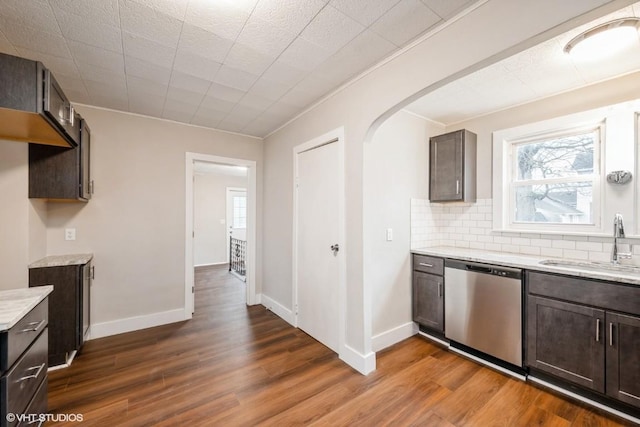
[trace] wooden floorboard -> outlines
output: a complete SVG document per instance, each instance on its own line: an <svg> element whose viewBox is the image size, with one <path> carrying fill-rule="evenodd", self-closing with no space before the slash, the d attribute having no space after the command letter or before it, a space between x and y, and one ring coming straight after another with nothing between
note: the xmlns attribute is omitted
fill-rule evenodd
<svg viewBox="0 0 640 427"><path fill-rule="evenodd" d="M70 368L49 372L49 409L52 414L82 414L86 426L308 426L441 426L446 427L483 426L618 426L631 424L479 365L419 337L413 337L377 354L377 370L367 376L360 375L337 358L335 354L301 331L292 327L262 306L245 306L245 283L228 273L225 266L196 268L195 314L192 320L87 342ZM51 422L46 425L66 425Z"/></svg>

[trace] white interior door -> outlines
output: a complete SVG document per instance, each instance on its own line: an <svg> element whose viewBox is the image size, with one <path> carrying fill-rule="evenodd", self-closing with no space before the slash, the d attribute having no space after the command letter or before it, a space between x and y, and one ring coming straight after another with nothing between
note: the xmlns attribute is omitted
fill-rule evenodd
<svg viewBox="0 0 640 427"><path fill-rule="evenodd" d="M297 154L297 199L296 252L297 317L298 327L334 351L339 352L339 257L344 255L338 251L333 251L331 247L339 244L340 196L339 151L338 142L333 142Z"/></svg>

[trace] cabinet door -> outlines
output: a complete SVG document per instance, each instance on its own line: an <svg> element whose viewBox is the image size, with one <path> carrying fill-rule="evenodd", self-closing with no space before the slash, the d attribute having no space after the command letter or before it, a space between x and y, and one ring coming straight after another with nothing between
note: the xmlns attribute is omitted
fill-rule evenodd
<svg viewBox="0 0 640 427"><path fill-rule="evenodd" d="M529 366L599 392L604 392L604 380L605 352L604 348L605 334L604 311L580 305L527 295L527 355L526 362Z"/></svg>
<svg viewBox="0 0 640 427"><path fill-rule="evenodd" d="M29 270L29 287L40 286L50 284L54 286L54 290L49 296L49 365L54 366L66 363L68 354L77 349L78 311L79 288L78 265L36 268Z"/></svg>
<svg viewBox="0 0 640 427"><path fill-rule="evenodd" d="M91 197L91 187L90 164L90 129L83 118L81 121L80 148L79 170L80 182L79 197L85 200L89 200Z"/></svg>
<svg viewBox="0 0 640 427"><path fill-rule="evenodd" d="M91 263L89 262L81 267L81 275L82 281L80 289L81 296L79 299L79 305L78 309L80 320L78 327L78 332L77 347L79 348L83 345L85 337L89 328L90 322L90 290L92 277L91 272L92 272Z"/></svg>
<svg viewBox="0 0 640 427"><path fill-rule="evenodd" d="M440 332L444 332L444 301L443 294L444 290L443 281L443 277L415 271L413 273L413 320L422 325Z"/></svg>
<svg viewBox="0 0 640 427"><path fill-rule="evenodd" d="M607 394L619 400L640 408L640 318L606 312L607 336L606 349L607 367L606 371L607 377Z"/></svg>
<svg viewBox="0 0 640 427"><path fill-rule="evenodd" d="M430 201L447 201L462 200L463 196L462 186L463 184L463 132L459 131L431 138L430 143Z"/></svg>

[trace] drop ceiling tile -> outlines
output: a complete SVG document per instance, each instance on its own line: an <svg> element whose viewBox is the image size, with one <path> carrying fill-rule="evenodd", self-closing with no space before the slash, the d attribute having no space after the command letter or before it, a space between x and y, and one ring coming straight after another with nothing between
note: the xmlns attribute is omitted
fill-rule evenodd
<svg viewBox="0 0 640 427"><path fill-rule="evenodd" d="M323 48L329 52L333 53L340 49L365 29L365 27L343 13L329 5L322 9L306 28L301 32L301 37L314 44Z"/></svg>
<svg viewBox="0 0 640 427"><path fill-rule="evenodd" d="M402 0L390 10L370 27L374 31L397 46L402 46L412 40L425 31L441 21L440 17L418 0Z"/></svg>
<svg viewBox="0 0 640 427"><path fill-rule="evenodd" d="M175 101L170 101L168 100L163 111L162 118L179 122L184 123L189 123L194 116L196 110L193 106L186 104L182 104L176 105Z"/></svg>
<svg viewBox="0 0 640 427"><path fill-rule="evenodd" d="M307 77L283 96L279 101L288 104L303 108L312 103L326 93L329 89L325 83L320 83L321 81L312 77Z"/></svg>
<svg viewBox="0 0 640 427"><path fill-rule="evenodd" d="M300 70L311 70L316 67L333 53L308 41L300 37L298 37L282 54L277 60Z"/></svg>
<svg viewBox="0 0 640 427"><path fill-rule="evenodd" d="M252 15L249 19L236 40L237 43L240 43L266 55L275 57L282 53L287 46L296 38L296 34L277 26L267 21L262 20Z"/></svg>
<svg viewBox="0 0 640 427"><path fill-rule="evenodd" d="M640 42L636 42L635 47L609 56L606 60L600 61L596 64L587 62L582 62L574 61L576 67L578 72L589 84L608 79L613 75L624 74L640 69Z"/></svg>
<svg viewBox="0 0 640 427"><path fill-rule="evenodd" d="M115 26L107 25L101 23L88 20L84 17L77 15L68 13L61 11L57 11L56 16L65 38L112 51L117 52L122 52L122 37L120 28Z"/></svg>
<svg viewBox="0 0 640 427"><path fill-rule="evenodd" d="M215 34L201 28L189 24L185 24L179 41L178 50L193 53L206 58L222 63L233 43L231 40L222 38Z"/></svg>
<svg viewBox="0 0 640 427"><path fill-rule="evenodd" d="M193 92L179 88L169 86L166 98L167 98L167 103L171 102L176 101L198 106L204 97L203 93L199 93Z"/></svg>
<svg viewBox="0 0 640 427"><path fill-rule="evenodd" d="M85 18L89 22L93 22L111 26L120 27L120 18L119 13L118 0L49 0L54 12L63 11L67 13L71 13Z"/></svg>
<svg viewBox="0 0 640 427"><path fill-rule="evenodd" d="M78 103L85 104L91 104L91 99L88 94L86 90L78 90L68 89L64 88L65 94L67 96L71 103L78 104Z"/></svg>
<svg viewBox="0 0 640 427"><path fill-rule="evenodd" d="M130 96L129 103L129 111L135 113L153 117L161 117L162 115L164 103L164 97L152 96L148 95L143 98L138 98Z"/></svg>
<svg viewBox="0 0 640 427"><path fill-rule="evenodd" d="M206 58L196 54L179 50L176 55L173 66L173 69L205 80L213 80L221 66L220 63L208 58Z"/></svg>
<svg viewBox="0 0 640 427"><path fill-rule="evenodd" d="M205 0L191 0L186 11L185 22L198 27L216 35L221 38L233 41L237 38L245 23L249 17L249 12L240 7L236 7L232 2L225 2Z"/></svg>
<svg viewBox="0 0 640 427"><path fill-rule="evenodd" d="M285 103L285 102L278 101L263 112L261 116L270 120L278 122L288 120L294 117L302 111L300 107Z"/></svg>
<svg viewBox="0 0 640 427"><path fill-rule="evenodd" d="M0 28L4 27L5 23L9 23L21 27L27 26L42 32L60 35L60 29L55 19L55 16L49 4L46 0L32 0L28 1L22 0L2 0L0 3L0 17L2 17L4 22L1 22Z"/></svg>
<svg viewBox="0 0 640 427"><path fill-rule="evenodd" d="M237 104L227 116L224 120L224 122L233 123L242 123L246 126L248 124L260 115L265 109L255 108L248 106Z"/></svg>
<svg viewBox="0 0 640 427"><path fill-rule="evenodd" d="M236 103L247 93L244 91L226 86L216 83L212 83L208 89L207 94L208 97L216 98L234 103Z"/></svg>
<svg viewBox="0 0 640 427"><path fill-rule="evenodd" d="M216 128L218 124L228 113L205 108L201 106L197 111L191 121L191 123L196 125L214 128Z"/></svg>
<svg viewBox="0 0 640 427"><path fill-rule="evenodd" d="M82 43L70 41L67 41L68 44L74 59L78 65L81 63L83 64L92 65L116 72L120 72L124 73L124 57L122 54L91 46Z"/></svg>
<svg viewBox="0 0 640 427"><path fill-rule="evenodd" d="M422 2L439 16L444 19L451 17L466 7L472 4L476 0L422 0Z"/></svg>
<svg viewBox="0 0 640 427"><path fill-rule="evenodd" d="M125 55L149 62L158 66L165 68L171 68L176 54L176 48L163 45L143 37L127 32L123 32L122 36Z"/></svg>
<svg viewBox="0 0 640 427"><path fill-rule="evenodd" d="M273 56L267 56L251 48L241 44L235 43L230 50L224 62L225 65L234 68L242 70L259 76L277 59Z"/></svg>
<svg viewBox="0 0 640 427"><path fill-rule="evenodd" d="M185 17L187 6L190 0L133 0L135 2L177 19L183 21Z"/></svg>
<svg viewBox="0 0 640 427"><path fill-rule="evenodd" d="M244 91L248 90L258 78L258 76L236 69L223 65L218 72L214 80L217 83Z"/></svg>
<svg viewBox="0 0 640 427"><path fill-rule="evenodd" d="M243 129L249 123L243 122L232 123L223 120L217 125L218 129L223 130L228 132L232 132L241 134Z"/></svg>
<svg viewBox="0 0 640 427"><path fill-rule="evenodd" d="M133 57L125 56L125 68L127 77L131 77L145 79L162 85L167 86L171 77L172 70L169 68L162 67L152 63Z"/></svg>
<svg viewBox="0 0 640 427"><path fill-rule="evenodd" d="M238 106L245 106L257 109L257 110L264 111L275 102L270 99L262 97L251 92L249 92L238 102Z"/></svg>
<svg viewBox="0 0 640 427"><path fill-rule="evenodd" d="M130 99L141 97L149 95L164 99L168 90L168 84L164 84L154 81L128 75L126 79L127 87Z"/></svg>
<svg viewBox="0 0 640 427"><path fill-rule="evenodd" d="M270 22L281 28L286 29L292 33L299 34L325 5L328 2L324 0L306 0L302 2L298 0L274 0L272 1L259 1L253 12L256 17Z"/></svg>
<svg viewBox="0 0 640 427"><path fill-rule="evenodd" d="M289 90L295 85L295 81L291 84L284 84L272 81L261 77L251 88L249 92L253 95L268 99L274 101L280 98Z"/></svg>
<svg viewBox="0 0 640 427"><path fill-rule="evenodd" d="M53 72L56 78L60 75L64 75L71 78L75 78L79 79L80 77L79 71L74 61L69 58L63 58L29 50L21 47L16 53L21 57L37 61L41 61L45 66Z"/></svg>
<svg viewBox="0 0 640 427"><path fill-rule="evenodd" d="M6 17L0 15L0 27L8 40L15 48L25 48L35 52L40 52L64 58L71 58L71 55L63 37L61 35L42 31L26 26L17 24L13 22L9 22Z"/></svg>
<svg viewBox="0 0 640 427"><path fill-rule="evenodd" d="M124 100L128 97L126 85L118 83L114 84L110 82L94 81L89 80L85 80L85 85L90 96L92 97L115 98Z"/></svg>
<svg viewBox="0 0 640 427"><path fill-rule="evenodd" d="M391 43L372 31L366 30L355 38L339 51L318 67L313 73L319 77L338 84L356 75L372 66L387 56L392 52L397 49L395 45Z"/></svg>
<svg viewBox="0 0 640 427"><path fill-rule="evenodd" d="M209 96L205 96L202 101L200 107L201 108L227 114L235 107L236 103L213 97Z"/></svg>
<svg viewBox="0 0 640 427"><path fill-rule="evenodd" d="M262 74L261 78L291 87L292 87L306 75L308 74L308 71L290 65L278 59Z"/></svg>
<svg viewBox="0 0 640 427"><path fill-rule="evenodd" d="M197 77L174 70L172 74L171 79L169 85L177 88L200 93L205 94L211 85L211 81L207 80L201 79Z"/></svg>
<svg viewBox="0 0 640 427"><path fill-rule="evenodd" d="M169 47L176 47L179 39L182 26L182 22L175 18L131 0L119 0L122 30L129 32Z"/></svg>
<svg viewBox="0 0 640 427"><path fill-rule="evenodd" d="M96 66L82 63L78 63L78 68L81 76L84 81L89 81L108 83L126 87L126 77L124 72L116 72Z"/></svg>
<svg viewBox="0 0 640 427"><path fill-rule="evenodd" d="M372 24L400 1L398 0L331 0L330 5L334 7L366 27L370 26Z"/></svg>
<svg viewBox="0 0 640 427"><path fill-rule="evenodd" d="M80 78L72 77L62 74L55 74L55 78L62 88L65 93L68 91L82 92L86 92L86 88L82 79Z"/></svg>
<svg viewBox="0 0 640 427"><path fill-rule="evenodd" d="M508 71L515 71L534 66L541 63L555 62L571 66L571 61L570 56L563 51L564 46L561 46L557 38L549 40L510 57L500 62L501 66Z"/></svg>

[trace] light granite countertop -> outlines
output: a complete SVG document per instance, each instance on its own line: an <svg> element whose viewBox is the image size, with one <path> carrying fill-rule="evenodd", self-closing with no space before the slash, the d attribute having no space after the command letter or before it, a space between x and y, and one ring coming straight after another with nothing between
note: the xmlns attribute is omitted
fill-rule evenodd
<svg viewBox="0 0 640 427"><path fill-rule="evenodd" d="M47 285L30 288L14 289L10 290L0 291L0 332L6 331L18 322L37 305L49 295L53 290L53 286Z"/></svg>
<svg viewBox="0 0 640 427"><path fill-rule="evenodd" d="M62 266L77 265L83 265L89 262L93 258L93 254L89 253L84 254L76 254L60 255L48 256L32 263L28 266L31 270L33 268L52 267Z"/></svg>
<svg viewBox="0 0 640 427"><path fill-rule="evenodd" d="M539 264L544 260L569 261L550 257L524 255L473 249L449 247L428 247L411 250L412 253L426 255L483 263L487 263L502 266L569 275L573 276L626 283L640 286L640 273L625 271L597 270L593 270L582 268L578 265L574 267L549 265Z"/></svg>

